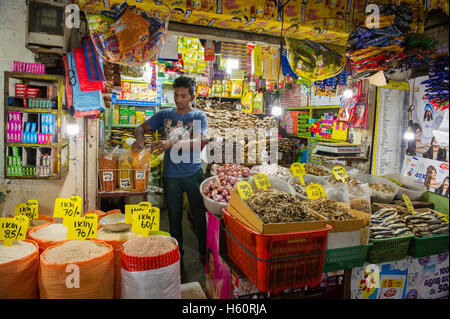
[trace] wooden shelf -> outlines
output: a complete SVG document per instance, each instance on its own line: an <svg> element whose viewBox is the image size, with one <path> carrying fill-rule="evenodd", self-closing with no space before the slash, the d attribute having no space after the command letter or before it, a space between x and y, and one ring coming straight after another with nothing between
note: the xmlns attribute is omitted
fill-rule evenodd
<svg viewBox="0 0 450 319"><path fill-rule="evenodd" d="M50 81L54 82L61 81L65 81L65 77L61 75L41 74L30 73L24 72L9 72L9 77L11 78L27 80L46 81Z"/></svg>
<svg viewBox="0 0 450 319"><path fill-rule="evenodd" d="M350 143L349 143L344 140L340 140L324 138L316 137L306 136L291 134L287 134L290 136L298 138L312 139L322 141L334 142L346 144L352 144Z"/></svg>
<svg viewBox="0 0 450 319"><path fill-rule="evenodd" d="M112 124L111 128L137 128L140 124L135 125L131 124Z"/></svg>
<svg viewBox="0 0 450 319"><path fill-rule="evenodd" d="M340 109L341 107L342 106L335 105L332 105L328 106L313 106L295 107L284 107L281 109L296 110L306 110L323 109Z"/></svg>
<svg viewBox="0 0 450 319"><path fill-rule="evenodd" d="M8 105L7 110L13 112L33 113L38 113L55 114L59 114L59 110L51 109L37 109L33 108L17 107L9 106ZM68 111L64 110L60 113L67 114L67 112Z"/></svg>

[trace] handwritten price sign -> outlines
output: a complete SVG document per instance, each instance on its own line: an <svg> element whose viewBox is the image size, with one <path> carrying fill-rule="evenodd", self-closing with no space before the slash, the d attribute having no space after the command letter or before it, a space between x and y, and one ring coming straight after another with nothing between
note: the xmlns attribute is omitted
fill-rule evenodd
<svg viewBox="0 0 450 319"><path fill-rule="evenodd" d="M82 198L78 196L73 196L69 198L58 198L55 200L54 213L54 218L63 218L64 220L67 218L81 217L82 205Z"/></svg>
<svg viewBox="0 0 450 319"><path fill-rule="evenodd" d="M271 186L270 182L266 174L255 174L254 177L254 181L257 188L260 189L267 190L267 188Z"/></svg>
<svg viewBox="0 0 450 319"><path fill-rule="evenodd" d="M409 198L406 194L403 194L402 196L406 206L410 211L412 215L415 215L415 212L413 204L412 204L410 199Z"/></svg>
<svg viewBox="0 0 450 319"><path fill-rule="evenodd" d="M0 218L0 240L3 240L4 246L11 246L14 240L25 240L26 236L27 229L29 225L29 218L25 215L19 215L12 218Z"/></svg>
<svg viewBox="0 0 450 319"><path fill-rule="evenodd" d="M248 198L253 196L254 194L250 184L249 183L245 181L242 181L236 184L236 185L239 195L243 200L247 200Z"/></svg>
<svg viewBox="0 0 450 319"><path fill-rule="evenodd" d="M38 217L38 201L36 200L30 200L25 203L16 204L14 207L14 214L15 216L24 215L28 217L30 219L37 219Z"/></svg>
<svg viewBox="0 0 450 319"><path fill-rule="evenodd" d="M321 197L326 197L326 193L321 185L317 184L311 184L306 187L306 191L308 199L312 200L317 199Z"/></svg>
<svg viewBox="0 0 450 319"><path fill-rule="evenodd" d="M136 205L125 205L125 223L128 224L132 224L134 214L140 212L146 212L151 206L151 204L147 202L142 202Z"/></svg>
<svg viewBox="0 0 450 319"><path fill-rule="evenodd" d="M132 226L132 231L145 237L149 235L149 232L158 231L160 222L160 209L156 207L147 207L145 211L141 211L137 212L133 217Z"/></svg>
<svg viewBox="0 0 450 319"><path fill-rule="evenodd" d="M91 238L96 238L97 236L98 216L95 214L88 214L83 217L76 217L72 219L67 222L67 240L83 240Z"/></svg>
<svg viewBox="0 0 450 319"><path fill-rule="evenodd" d="M303 164L296 162L291 165L290 169L294 177L298 177L302 185L305 186L305 181L304 183L303 177L306 173L305 168L305 164Z"/></svg>
<svg viewBox="0 0 450 319"><path fill-rule="evenodd" d="M332 171L335 178L335 179L344 183L348 178L349 176L344 167L340 166L335 166L337 167L333 167Z"/></svg>

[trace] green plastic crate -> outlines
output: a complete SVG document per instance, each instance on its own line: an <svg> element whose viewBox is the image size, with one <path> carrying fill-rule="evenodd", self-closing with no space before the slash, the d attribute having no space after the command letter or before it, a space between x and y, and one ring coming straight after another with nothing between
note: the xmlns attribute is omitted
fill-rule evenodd
<svg viewBox="0 0 450 319"><path fill-rule="evenodd" d="M449 234L442 235L438 235L427 237L414 237L411 241L408 251L408 255L417 258L439 254L444 252L449 249Z"/></svg>
<svg viewBox="0 0 450 319"><path fill-rule="evenodd" d="M368 242L374 244L369 250L367 257L367 261L374 264L379 263L383 263L398 260L404 259L407 255L410 242L414 235L410 235L406 236L401 236L392 238L382 239L374 239L370 238Z"/></svg>
<svg viewBox="0 0 450 319"><path fill-rule="evenodd" d="M326 273L341 270L349 269L357 267L362 267L365 262L369 249L374 245L370 243L366 245L361 245L327 250L324 263L324 268L323 273Z"/></svg>

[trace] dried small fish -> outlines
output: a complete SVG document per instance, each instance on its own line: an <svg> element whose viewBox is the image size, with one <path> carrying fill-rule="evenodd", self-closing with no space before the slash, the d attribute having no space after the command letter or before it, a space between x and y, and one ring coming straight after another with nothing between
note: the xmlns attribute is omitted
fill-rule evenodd
<svg viewBox="0 0 450 319"><path fill-rule="evenodd" d="M404 221L401 219L396 219L394 220L393 220L389 222L386 223L382 223L382 226L388 227L390 225L398 223Z"/></svg>
<svg viewBox="0 0 450 319"><path fill-rule="evenodd" d="M318 198L320 199L303 201L301 203L302 207L307 207L311 209L321 215L331 220L338 221L345 221L358 219L351 213L350 213L346 207L340 203L332 199L325 197Z"/></svg>
<svg viewBox="0 0 450 319"><path fill-rule="evenodd" d="M387 227L372 227L371 226L370 231L390 231L391 229Z"/></svg>
<svg viewBox="0 0 450 319"><path fill-rule="evenodd" d="M429 227L415 227L416 230L425 232L430 230L427 228Z"/></svg>
<svg viewBox="0 0 450 319"><path fill-rule="evenodd" d="M396 236L403 234L409 233L409 229L407 228L400 228L393 232L393 235Z"/></svg>
<svg viewBox="0 0 450 319"><path fill-rule="evenodd" d="M442 227L441 224L434 224L436 225L431 225L427 228L431 231L436 230L436 229L440 229Z"/></svg>
<svg viewBox="0 0 450 319"><path fill-rule="evenodd" d="M384 221L386 223L391 221L397 219L397 216L400 216L396 213L386 218Z"/></svg>
<svg viewBox="0 0 450 319"><path fill-rule="evenodd" d="M385 184L369 184L369 188L374 191L376 191L384 193L393 193L395 192L395 188L393 186Z"/></svg>
<svg viewBox="0 0 450 319"><path fill-rule="evenodd" d="M329 171L324 168L320 166L308 163L309 164L305 164L305 168L306 174L308 174L318 176L327 176L331 175Z"/></svg>
<svg viewBox="0 0 450 319"><path fill-rule="evenodd" d="M387 226L392 229L405 228L406 228L406 224L404 223L398 223L394 224Z"/></svg>
<svg viewBox="0 0 450 319"><path fill-rule="evenodd" d="M384 239L389 238L392 236L384 235L377 235L373 237L376 239Z"/></svg>

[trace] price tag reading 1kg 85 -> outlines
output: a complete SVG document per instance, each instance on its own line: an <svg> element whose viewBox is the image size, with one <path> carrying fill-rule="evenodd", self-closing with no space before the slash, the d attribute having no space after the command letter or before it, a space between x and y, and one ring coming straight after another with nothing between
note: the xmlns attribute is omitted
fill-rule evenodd
<svg viewBox="0 0 450 319"><path fill-rule="evenodd" d="M306 191L308 199L312 200L317 199L321 197L326 197L326 193L321 185L317 184L311 184L306 187Z"/></svg>
<svg viewBox="0 0 450 319"><path fill-rule="evenodd" d="M17 204L14 207L14 215L16 216L20 215L24 215L28 217L30 219L37 219L38 217L38 201L36 200L30 200L25 203Z"/></svg>
<svg viewBox="0 0 450 319"><path fill-rule="evenodd" d="M84 240L90 238L96 238L97 236L98 216L95 214L87 214L83 217L77 217L70 219L67 223L67 240Z"/></svg>
<svg viewBox="0 0 450 319"><path fill-rule="evenodd" d="M150 232L159 230L160 218L160 209L156 207L147 207L145 211L141 211L136 213L133 217L132 227L132 231L138 234L140 234L144 237L148 236Z"/></svg>
<svg viewBox="0 0 450 319"><path fill-rule="evenodd" d="M258 189L268 190L266 189L271 186L270 182L266 174L255 174L254 177L254 181L257 188Z"/></svg>
<svg viewBox="0 0 450 319"><path fill-rule="evenodd" d="M11 246L14 240L25 240L28 226L29 226L29 218L25 215L20 215L13 218L0 218L0 240L3 240L4 246Z"/></svg>
<svg viewBox="0 0 450 319"><path fill-rule="evenodd" d="M292 171L292 175L295 177L298 177L301 183L301 185L305 186L305 181L304 183L303 177L305 174L305 164L301 164L301 163L296 162L291 165L290 170Z"/></svg>
<svg viewBox="0 0 450 319"><path fill-rule="evenodd" d="M403 194L402 196L406 206L410 211L412 215L415 215L415 212L413 204L412 204L410 199L409 198L406 194Z"/></svg>
<svg viewBox="0 0 450 319"><path fill-rule="evenodd" d="M347 172L346 171L344 167L340 166L335 166L337 167L333 167L332 171L335 178L335 179L344 183L348 178L349 177Z"/></svg>
<svg viewBox="0 0 450 319"><path fill-rule="evenodd" d="M243 200L247 200L248 198L253 196L254 194L250 184L249 183L245 181L242 181L236 184L236 185L239 195Z"/></svg>

